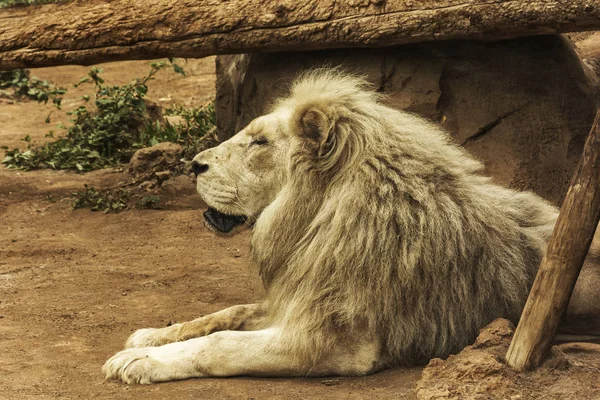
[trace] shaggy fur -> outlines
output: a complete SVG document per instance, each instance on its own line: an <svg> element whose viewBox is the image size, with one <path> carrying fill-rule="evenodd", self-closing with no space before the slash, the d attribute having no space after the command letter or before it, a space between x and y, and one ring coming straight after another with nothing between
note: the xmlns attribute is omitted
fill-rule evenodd
<svg viewBox="0 0 600 400"><path fill-rule="evenodd" d="M210 208L205 214L207 226L217 234L229 234L252 225L252 257L268 292L264 304L233 307L206 317L165 328L137 330L128 340L126 349L116 354L103 366L106 376L129 382L153 382L204 376L261 375L279 376L368 374L390 365L422 362L456 352L474 340L478 330L497 317L518 319L557 216L557 209L536 195L502 188L481 174L482 166L438 127L414 115L389 108L364 80L333 70L317 70L302 75L292 87L290 95L276 103L271 113L258 118L229 140L194 157L198 191Z"/></svg>
<svg viewBox="0 0 600 400"><path fill-rule="evenodd" d="M416 116L387 107L364 80L334 71L314 71L304 75L295 83L288 98L281 101L274 107L294 110L288 129L296 135L290 154L286 183L273 203L265 209L256 223L252 237L253 257L268 290L268 301L273 324L282 327L282 338L302 362L315 361L329 348L349 334L365 332L375 334L391 363L408 363L446 356L472 342L480 328L499 316L518 320L556 218L558 210L536 195L502 188L481 175L482 165L456 144L438 127Z"/></svg>

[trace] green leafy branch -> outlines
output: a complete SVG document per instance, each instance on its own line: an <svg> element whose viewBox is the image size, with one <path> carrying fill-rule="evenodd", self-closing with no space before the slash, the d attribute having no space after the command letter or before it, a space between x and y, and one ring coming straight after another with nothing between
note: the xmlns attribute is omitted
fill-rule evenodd
<svg viewBox="0 0 600 400"><path fill-rule="evenodd" d="M102 70L95 67L74 86L93 84L94 88L93 101L90 95L82 96L83 105L67 113L71 118L71 126L65 127L66 135L40 146L34 146L29 137L23 139L27 144L27 149L23 151L17 148L11 150L4 146L5 156L2 162L9 168L28 170L39 168L72 169L80 172L114 166L128 161L135 150L161 142L170 141L182 144L186 149L186 155L194 153L200 148L200 139L215 125L214 108L211 104L198 109L177 108L170 111L171 115L180 114L185 122L182 126L173 126L167 122L155 121L149 116L146 103L144 99L148 91L148 84L160 70L170 65L176 73L185 74L182 68L171 60L149 64L151 69L147 75L123 86L108 86L101 76ZM54 133L50 132L47 136L54 138ZM60 108L60 100L55 105Z"/></svg>

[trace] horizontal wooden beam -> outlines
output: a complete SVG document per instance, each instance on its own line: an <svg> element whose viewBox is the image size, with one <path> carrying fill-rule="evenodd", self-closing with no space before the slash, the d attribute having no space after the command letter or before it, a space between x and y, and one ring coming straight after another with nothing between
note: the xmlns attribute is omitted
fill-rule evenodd
<svg viewBox="0 0 600 400"><path fill-rule="evenodd" d="M114 0L110 1L76 1L60 4L0 9L0 70L70 64L88 65L103 62L134 59L150 59L168 57L198 58L210 55L254 52L295 51L351 47L376 47L435 40L466 39L497 39L600 28L600 5L598 0L424 0L420 1L398 0L167 0Z"/></svg>

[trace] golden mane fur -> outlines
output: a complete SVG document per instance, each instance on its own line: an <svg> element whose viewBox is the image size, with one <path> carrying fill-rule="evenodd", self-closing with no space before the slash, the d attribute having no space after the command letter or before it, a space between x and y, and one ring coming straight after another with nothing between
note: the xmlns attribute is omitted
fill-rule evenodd
<svg viewBox="0 0 600 400"><path fill-rule="evenodd" d="M412 363L445 356L471 343L479 329L497 317L506 317L517 322L557 215L557 209L533 193L519 192L498 186L482 174L482 165L460 147L439 127L417 116L388 107L363 79L334 70L314 70L303 75L295 82L288 97L277 102L273 110L293 109L286 131L293 137L283 188L256 221L252 236L253 258L268 291L267 303L271 322L281 328L281 340L300 364L309 365L346 337L371 337L381 344L382 356L391 363Z"/></svg>

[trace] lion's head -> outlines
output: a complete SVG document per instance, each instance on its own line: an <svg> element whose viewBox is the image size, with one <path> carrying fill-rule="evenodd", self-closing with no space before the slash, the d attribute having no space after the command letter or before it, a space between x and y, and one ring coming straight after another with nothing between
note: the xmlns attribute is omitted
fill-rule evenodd
<svg viewBox="0 0 600 400"><path fill-rule="evenodd" d="M197 177L197 190L209 208L204 214L206 226L218 235L230 235L253 225L266 207L271 204L288 181L293 167L291 160L305 157L312 159L314 167L326 176L327 171L348 160L352 151L357 151L361 143L350 144L349 132L344 127L342 107L353 107L378 96L373 92L363 90L366 85L361 79L348 76L342 81L332 79L336 71L313 71L296 81L288 98L280 99L268 114L258 117L233 137L214 148L199 153L192 162L192 168ZM319 85L323 91L314 91ZM355 104L348 104L351 99Z"/></svg>

